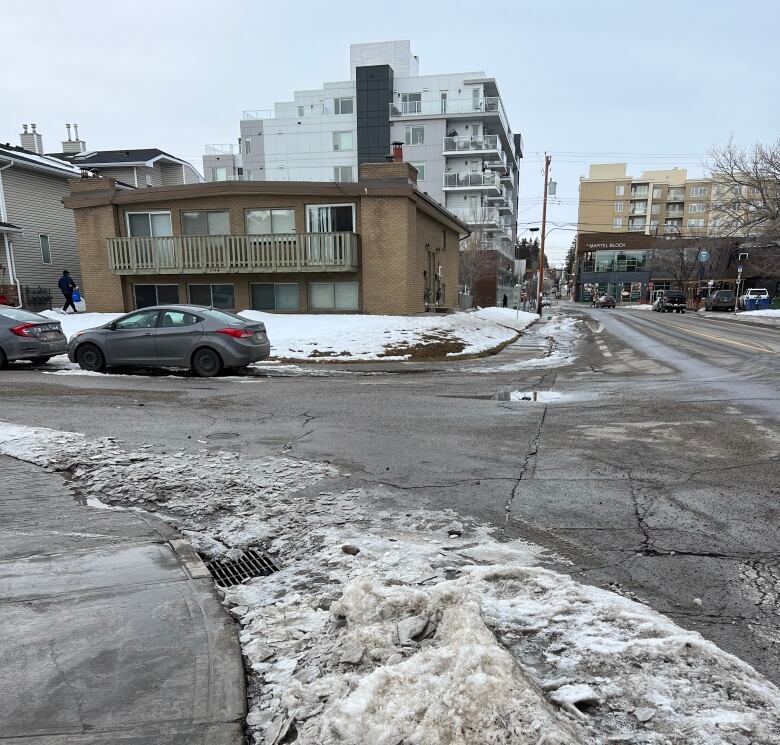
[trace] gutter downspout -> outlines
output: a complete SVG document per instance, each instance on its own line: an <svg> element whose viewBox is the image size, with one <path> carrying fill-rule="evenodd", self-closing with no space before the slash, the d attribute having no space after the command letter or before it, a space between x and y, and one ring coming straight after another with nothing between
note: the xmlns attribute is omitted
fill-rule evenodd
<svg viewBox="0 0 780 745"><path fill-rule="evenodd" d="M7 233L4 233L4 242L6 257L6 262L9 272L9 278L16 285L18 305L13 307L21 308L21 288L15 270L15 263L13 257L12 248ZM4 222L8 222L8 218L2 179L2 171L12 167L13 163L12 161L0 167L0 221Z"/></svg>

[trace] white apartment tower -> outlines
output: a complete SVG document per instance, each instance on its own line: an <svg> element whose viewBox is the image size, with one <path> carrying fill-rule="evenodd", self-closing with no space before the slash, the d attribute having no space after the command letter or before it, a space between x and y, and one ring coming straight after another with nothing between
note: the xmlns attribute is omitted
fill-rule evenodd
<svg viewBox="0 0 780 745"><path fill-rule="evenodd" d="M276 103L272 110L243 111L238 145L207 145L203 163L207 181L239 179L251 180L356 181L360 163L383 161L391 152L391 143L402 142L404 158L419 170L418 187L469 224L487 248L494 248L513 260L517 228L518 161L522 156L522 137L511 130L495 79L481 71L434 75L419 75L419 59L411 53L409 40L350 45L350 80L324 83L321 89L296 91L291 102Z"/></svg>

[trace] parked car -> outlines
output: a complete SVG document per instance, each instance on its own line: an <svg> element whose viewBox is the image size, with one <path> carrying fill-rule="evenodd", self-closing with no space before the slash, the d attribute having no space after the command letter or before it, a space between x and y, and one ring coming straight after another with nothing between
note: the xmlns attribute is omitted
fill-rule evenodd
<svg viewBox="0 0 780 745"><path fill-rule="evenodd" d="M659 312L672 312L685 313L687 306L687 298L684 292L672 290L662 290L652 306L652 310Z"/></svg>
<svg viewBox="0 0 780 745"><path fill-rule="evenodd" d="M722 310L727 311L735 311L736 298L734 292L730 290L717 290L705 299L705 310L710 311Z"/></svg>
<svg viewBox="0 0 780 745"><path fill-rule="evenodd" d="M269 356L270 345L264 324L246 319L225 311L193 305L150 306L130 313L102 326L78 332L72 337L68 349L69 359L85 370L102 372L110 366L153 367L168 367L192 369L201 377L212 377L227 369L236 370Z"/></svg>
<svg viewBox="0 0 780 745"><path fill-rule="evenodd" d="M42 364L48 361L52 356L65 353L68 345L67 339L62 330L60 323L41 315L10 307L0 306L0 369L5 368L10 361L27 360L35 364Z"/></svg>
<svg viewBox="0 0 780 745"><path fill-rule="evenodd" d="M611 295L606 294L600 297L597 304L599 308L616 308L616 303L615 298Z"/></svg>
<svg viewBox="0 0 780 745"><path fill-rule="evenodd" d="M751 299L751 300L768 299L769 295L767 288L751 288L739 297L738 302L739 308L744 309L746 306L746 300Z"/></svg>
<svg viewBox="0 0 780 745"><path fill-rule="evenodd" d="M541 306L544 307L551 307L552 301L551 303L551 298L547 295L542 295L541 300Z"/></svg>

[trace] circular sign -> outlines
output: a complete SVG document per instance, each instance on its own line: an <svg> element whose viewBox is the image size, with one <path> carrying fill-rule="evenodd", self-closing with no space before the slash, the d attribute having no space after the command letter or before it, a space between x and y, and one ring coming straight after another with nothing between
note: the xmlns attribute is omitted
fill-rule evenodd
<svg viewBox="0 0 780 745"><path fill-rule="evenodd" d="M701 263L702 263L706 262L709 258L710 255L708 251L704 250L702 250L699 254L698 258Z"/></svg>

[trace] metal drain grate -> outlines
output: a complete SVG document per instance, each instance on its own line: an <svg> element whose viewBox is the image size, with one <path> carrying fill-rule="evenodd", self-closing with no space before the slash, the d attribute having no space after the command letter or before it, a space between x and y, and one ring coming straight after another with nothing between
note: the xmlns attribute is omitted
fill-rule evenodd
<svg viewBox="0 0 780 745"><path fill-rule="evenodd" d="M267 576L280 570L279 568L267 554L255 549L245 549L242 558L233 560L229 559L220 559L204 560L205 565L212 575L216 584L222 587L230 587L238 584L252 577Z"/></svg>

